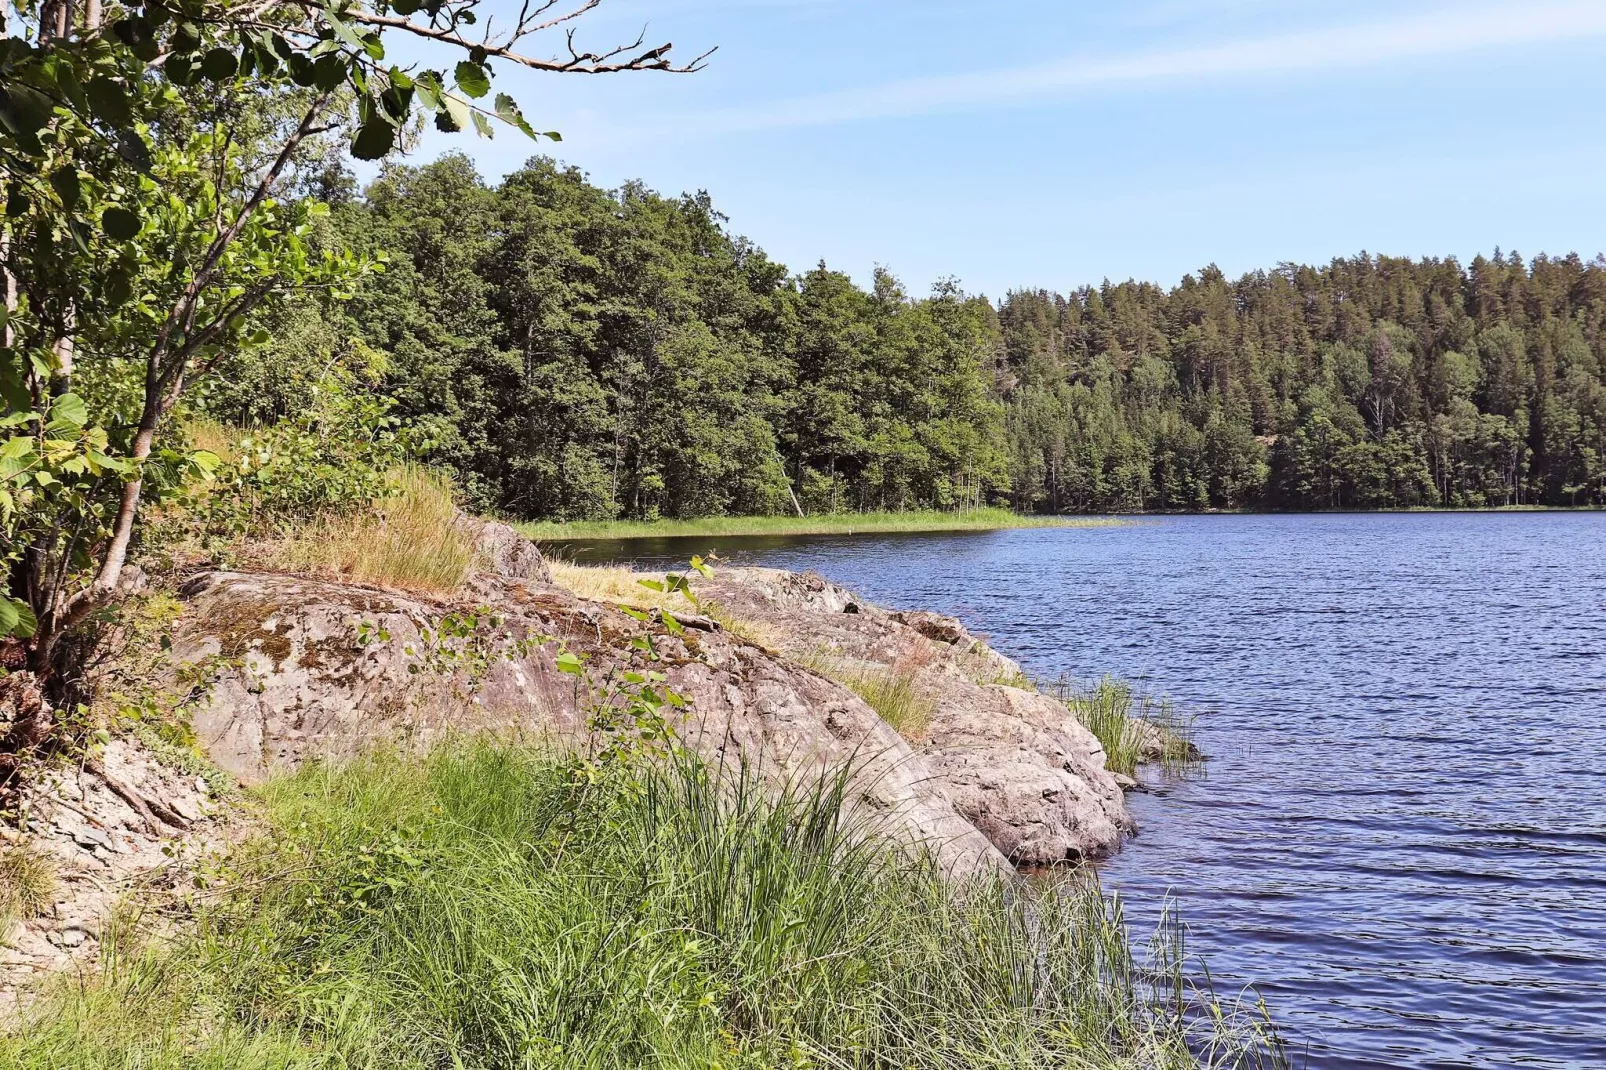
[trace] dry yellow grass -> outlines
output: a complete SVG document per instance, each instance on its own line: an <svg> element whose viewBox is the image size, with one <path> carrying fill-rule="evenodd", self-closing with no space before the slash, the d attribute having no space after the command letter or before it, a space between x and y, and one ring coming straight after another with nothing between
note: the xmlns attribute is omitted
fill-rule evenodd
<svg viewBox="0 0 1606 1070"><path fill-rule="evenodd" d="M697 609L683 593L670 595L642 586L640 580L664 581L665 573L637 572L625 567L581 565L559 559L549 559L548 563L555 583L581 598L623 605L642 610L667 609L672 613L694 613Z"/></svg>
<svg viewBox="0 0 1606 1070"><path fill-rule="evenodd" d="M584 565L558 559L549 559L548 563L555 583L579 597L621 605L640 610L667 609L673 614L696 614L709 618L734 635L772 651L779 648L782 638L777 630L761 622L738 617L716 601L708 600L693 601L681 592L671 595L641 585L640 580L664 581L666 574L661 572L638 572L625 567ZM692 594L696 593L694 575Z"/></svg>
<svg viewBox="0 0 1606 1070"><path fill-rule="evenodd" d="M182 435L193 449L209 451L226 461L234 459L236 442L247 432L212 419L195 417L189 419L183 424Z"/></svg>
<svg viewBox="0 0 1606 1070"><path fill-rule="evenodd" d="M299 528L273 547L270 555L275 566L286 570L337 576L342 579L433 594L452 594L466 581L474 562L475 545L460 521L448 477L411 466L396 473L397 494L376 501L365 510L316 521Z"/></svg>
<svg viewBox="0 0 1606 1070"><path fill-rule="evenodd" d="M930 728L935 709L933 701L919 686L916 679L919 666L911 664L881 667L840 659L824 649L815 651L804 659L804 664L813 671L837 682L854 692L890 726L908 741L916 742L924 738Z"/></svg>

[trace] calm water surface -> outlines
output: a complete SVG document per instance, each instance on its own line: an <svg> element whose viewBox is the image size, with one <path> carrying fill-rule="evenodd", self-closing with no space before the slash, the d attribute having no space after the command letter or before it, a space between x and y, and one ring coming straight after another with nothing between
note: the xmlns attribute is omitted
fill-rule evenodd
<svg viewBox="0 0 1606 1070"><path fill-rule="evenodd" d="M960 617L1037 675L1124 676L1198 714L1198 741L1212 757L1207 776L1130 798L1143 831L1103 872L1139 926L1151 922L1170 892L1222 991L1253 982L1313 1068L1606 1067L1606 514L1428 515L1177 518L1123 527L936 536L735 540L718 547L730 560L820 571L883 604L940 609ZM634 546L625 555L661 562L709 549L707 541Z"/></svg>

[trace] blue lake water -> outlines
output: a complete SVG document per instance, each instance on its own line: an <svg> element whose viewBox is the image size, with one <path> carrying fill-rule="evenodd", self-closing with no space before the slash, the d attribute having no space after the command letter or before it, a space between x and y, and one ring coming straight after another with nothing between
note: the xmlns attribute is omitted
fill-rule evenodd
<svg viewBox="0 0 1606 1070"><path fill-rule="evenodd" d="M1136 929L1152 923L1169 893L1190 928L1190 951L1207 960L1219 991L1254 984L1311 1068L1606 1068L1606 514L1382 514L1163 518L1123 527L923 536L678 541L635 545L624 554L657 563L716 548L730 561L817 570L882 604L937 609L960 617L1039 677L1122 675L1198 715L1196 739L1212 757L1207 774L1130 798L1143 830L1102 872L1106 887L1121 891Z"/></svg>

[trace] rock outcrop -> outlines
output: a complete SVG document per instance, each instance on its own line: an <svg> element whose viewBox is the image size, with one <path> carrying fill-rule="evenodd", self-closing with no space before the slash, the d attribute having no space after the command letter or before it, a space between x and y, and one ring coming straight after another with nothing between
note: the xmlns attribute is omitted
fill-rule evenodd
<svg viewBox="0 0 1606 1070"><path fill-rule="evenodd" d="M158 759L136 740L119 739L111 741L93 761L54 768L26 788L16 828L0 828L0 851L27 852L36 871L49 872L51 885L43 911L10 920L0 939L0 1020L17 1010L23 992L44 975L93 962L107 930L131 892L161 892L188 881L186 865L220 841L216 790L203 776L182 771Z"/></svg>
<svg viewBox="0 0 1606 1070"><path fill-rule="evenodd" d="M956 809L1017 865L1037 866L1108 855L1134 827L1118 780L1106 769L1103 747L1060 701L1014 685L1025 680L1018 665L987 647L956 619L927 611L887 611L816 575L748 568L724 570L698 587L699 597L734 617L761 621L786 657L908 677L933 709L929 727L913 746L943 784Z"/></svg>
<svg viewBox="0 0 1606 1070"><path fill-rule="evenodd" d="M192 721L200 744L216 766L249 785L312 758L346 759L382 741L422 745L452 734L485 730L514 738L584 745L593 732L597 686L625 670L658 669L689 703L676 727L681 739L709 759L748 763L779 779L806 779L846 764L857 770L853 804L872 811L892 835L929 848L952 875L1097 857L1111 852L1133 826L1098 742L1060 703L1021 686L1021 670L949 617L925 611L887 611L812 573L730 568L696 586L707 615L681 614L679 630L653 615L583 599L555 586L537 548L505 525L473 522L479 569L461 598L445 599L289 575L216 571L195 575L179 590L185 606L171 654L187 680L206 681ZM179 772L133 740L121 739L72 774L59 772L31 789L22 829L7 834L50 857L62 880L51 908L0 936L0 998L35 975L92 957L116 904L127 890L186 880L182 864L223 839L213 787L204 777ZM907 678L930 707L930 722L906 741L826 665ZM27 695L15 687L0 716L8 730L27 721ZM558 670L560 650L584 658L584 680ZM713 620L753 623L745 638Z"/></svg>
<svg viewBox="0 0 1606 1070"><path fill-rule="evenodd" d="M628 668L661 670L690 706L678 730L682 739L708 758L755 763L777 777L808 777L850 761L858 766L858 800L882 814L892 834L930 846L952 873L1002 866L1005 858L955 810L927 762L850 690L781 659L703 619L687 619L682 634L536 581L499 581L493 611L379 589L271 574L211 572L193 578L181 591L187 606L174 654L182 661L208 668L213 684L193 717L196 733L214 762L249 784L312 757L343 758L386 738L421 743L463 731L490 731L521 738L576 742L586 738L593 689L557 669L558 647L583 657L593 684ZM464 637L441 639L440 622L451 614ZM649 663L635 641L649 636L661 660Z"/></svg>

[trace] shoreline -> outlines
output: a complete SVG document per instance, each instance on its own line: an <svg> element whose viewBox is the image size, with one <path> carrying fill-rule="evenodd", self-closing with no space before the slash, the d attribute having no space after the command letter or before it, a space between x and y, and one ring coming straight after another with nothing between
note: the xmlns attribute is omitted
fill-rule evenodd
<svg viewBox="0 0 1606 1070"><path fill-rule="evenodd" d="M685 520L630 521L524 522L513 525L521 534L539 543L664 538L903 534L1053 528L1089 528L1123 526L1131 521L1107 516L1032 516L1015 514L1003 509L985 509L959 513L935 512L829 514L812 517L772 516L752 517L715 517Z"/></svg>
<svg viewBox="0 0 1606 1070"><path fill-rule="evenodd" d="M519 522L512 525L526 537L544 545L590 541L626 541L685 538L793 537L823 535L879 535L1048 529L1084 529L1134 526L1153 520L1193 517L1237 517L1579 514L1606 513L1606 508L1589 506L1522 506L1469 508L1421 507L1368 510L1235 510L1159 511L1107 514L1027 516L1000 509L957 514L935 512L835 514L801 518L784 516L716 517L682 520L629 521Z"/></svg>

